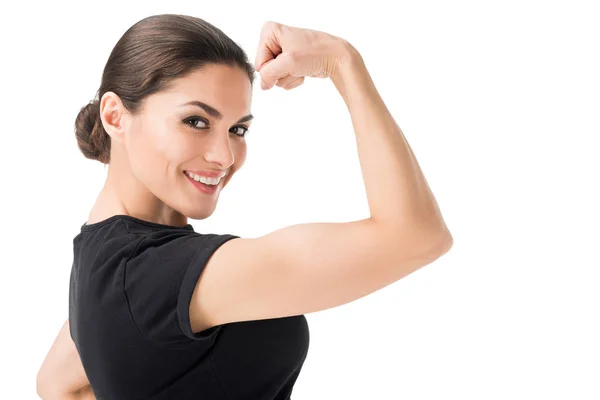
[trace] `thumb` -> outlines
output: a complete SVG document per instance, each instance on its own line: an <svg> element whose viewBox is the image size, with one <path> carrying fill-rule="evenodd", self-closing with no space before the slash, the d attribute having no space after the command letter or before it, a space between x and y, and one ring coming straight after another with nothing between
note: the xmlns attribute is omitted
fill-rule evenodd
<svg viewBox="0 0 600 400"><path fill-rule="evenodd" d="M259 71L265 63L274 58L283 51L280 44L279 29L280 25L272 21L268 21L263 25L254 63L256 71Z"/></svg>
<svg viewBox="0 0 600 400"><path fill-rule="evenodd" d="M262 88L266 90L272 88L276 84L277 80L292 74L293 63L288 53L280 53L277 57L266 62L261 68L260 72L262 83Z"/></svg>
<svg viewBox="0 0 600 400"><path fill-rule="evenodd" d="M260 71L264 64L268 62L273 59L275 57L271 50L264 44L261 44L257 51L254 64L257 72L261 72Z"/></svg>

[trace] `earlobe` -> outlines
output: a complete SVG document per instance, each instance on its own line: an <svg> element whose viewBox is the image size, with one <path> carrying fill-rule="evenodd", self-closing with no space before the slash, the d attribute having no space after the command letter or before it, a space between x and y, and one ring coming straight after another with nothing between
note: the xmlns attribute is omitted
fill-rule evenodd
<svg viewBox="0 0 600 400"><path fill-rule="evenodd" d="M103 95L100 101L100 116L104 129L113 141L124 142L124 119L125 109L119 97L113 92L108 91Z"/></svg>

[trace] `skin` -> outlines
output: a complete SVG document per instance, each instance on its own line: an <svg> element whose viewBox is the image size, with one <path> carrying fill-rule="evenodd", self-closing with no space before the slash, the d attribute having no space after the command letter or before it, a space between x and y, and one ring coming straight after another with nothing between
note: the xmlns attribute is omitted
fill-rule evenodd
<svg viewBox="0 0 600 400"><path fill-rule="evenodd" d="M154 94L145 99L142 112L135 116L128 113L117 95L111 92L104 93L100 103L100 109L103 126L111 138L111 157L107 179L89 215L88 223L98 222L116 214L124 214L159 223L176 226L182 226L188 223L187 218L202 219L209 217L215 210L220 192L245 162L247 150L246 139L238 136L246 130L239 125L250 127L252 121L236 124L241 118L251 113L252 87L246 72L240 68L221 65L209 65L205 69L196 71L174 81L172 87L165 91ZM224 170L229 172L219 183L217 192L213 195L202 193L193 186L184 174L183 170ZM222 119L212 117L199 107L190 105L182 107L178 105L198 99L223 113ZM208 120L209 126L201 120L182 122L194 115ZM209 130L198 130L193 127L209 127Z"/></svg>

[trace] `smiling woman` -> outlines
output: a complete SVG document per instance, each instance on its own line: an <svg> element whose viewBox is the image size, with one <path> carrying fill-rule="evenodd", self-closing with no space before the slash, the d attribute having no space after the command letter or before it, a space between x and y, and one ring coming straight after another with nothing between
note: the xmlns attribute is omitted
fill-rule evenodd
<svg viewBox="0 0 600 400"><path fill-rule="evenodd" d="M305 76L330 77L351 111L371 217L346 223L318 222L287 226L257 238L242 238L233 234L197 233L187 219L205 219L214 212L219 194L246 159L246 134L253 118L250 111L254 70L242 49L217 28L198 18L178 15L158 15L139 21L124 34L112 51L104 71L97 100L82 108L76 120L76 136L84 156L109 164L108 178L87 220L73 240L73 260L69 290L69 325L49 354L46 366L61 365L60 359L78 357L97 400L144 399L236 399L291 400L292 391L308 353L309 331L305 314L339 306L381 289L447 253L453 241L415 157L375 88L358 51L347 42L330 34L266 22L261 33L257 61L265 90L277 85L287 89L299 86ZM42 367L39 393L83 395L80 383L54 377L78 376ZM61 388L47 387L59 383Z"/></svg>
<svg viewBox="0 0 600 400"><path fill-rule="evenodd" d="M212 214L217 204L218 194L245 162L246 154L245 138L253 118L250 112L255 71L244 51L219 29L197 18L167 14L146 18L128 29L113 49L106 64L96 99L81 109L75 124L76 137L82 153L87 157L109 165L107 188L101 193L98 203L114 204L122 214L134 213L144 218L158 214L156 222L174 225L185 225L187 218L202 219ZM184 175L184 171L196 171L196 175L208 177L215 174L226 175L215 188L207 188ZM113 214L101 211L107 207L95 207L88 222L100 221ZM209 193L216 195L211 199L199 196ZM126 194L117 199L115 195L119 191Z"/></svg>
<svg viewBox="0 0 600 400"><path fill-rule="evenodd" d="M183 15L164 14L142 19L128 29L114 47L107 61L95 99L80 110L75 122L76 140L84 156L109 166L107 181L74 243L75 258L71 275L69 299L69 318L61 330L38 375L38 392L42 397L115 399L154 398L222 398L224 390L234 396L234 387L222 387L218 380L239 380L236 374L244 373L250 383L243 390L265 390L260 378L240 370L229 369L226 360L247 330L229 329L217 348L214 342L220 329L199 332L190 316L192 292L207 257L223 243L238 236L195 233L187 218L204 219L214 212L220 192L243 165L246 157L246 136L254 117L250 112L255 71L245 52L219 29L202 19ZM286 365L292 374L303 360L307 344L305 318L297 317L282 322L260 325L265 342L255 342L257 349L273 340L274 336L297 335L296 351L283 358L279 352L269 351L273 358L261 367ZM295 377L286 373L276 380L264 376L275 389L293 385ZM219 379L212 367L220 364ZM213 351L212 361L203 356Z"/></svg>

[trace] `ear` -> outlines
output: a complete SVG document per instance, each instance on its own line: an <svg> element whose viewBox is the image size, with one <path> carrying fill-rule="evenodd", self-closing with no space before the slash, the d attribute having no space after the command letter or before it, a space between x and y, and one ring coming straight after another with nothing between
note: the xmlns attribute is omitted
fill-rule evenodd
<svg viewBox="0 0 600 400"><path fill-rule="evenodd" d="M125 132L126 120L128 117L128 113L118 95L108 90L102 97L100 101L100 115L101 121L105 130L110 137L112 141L124 142L125 138Z"/></svg>

